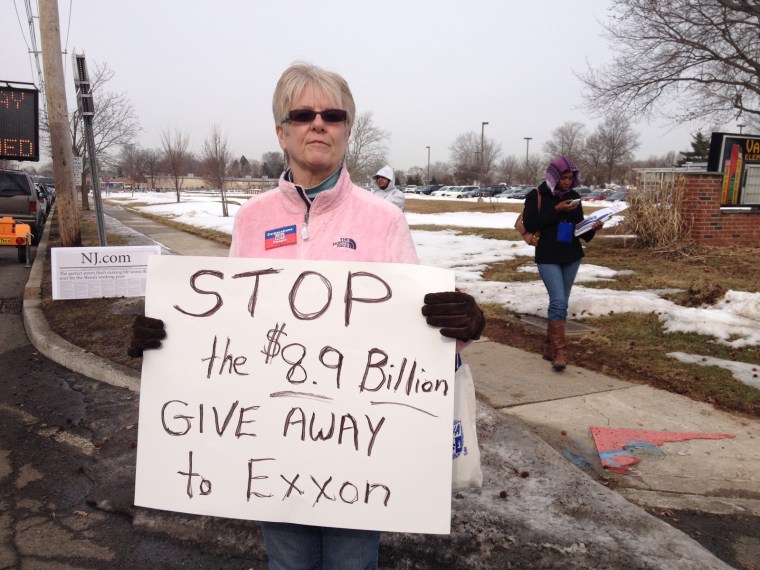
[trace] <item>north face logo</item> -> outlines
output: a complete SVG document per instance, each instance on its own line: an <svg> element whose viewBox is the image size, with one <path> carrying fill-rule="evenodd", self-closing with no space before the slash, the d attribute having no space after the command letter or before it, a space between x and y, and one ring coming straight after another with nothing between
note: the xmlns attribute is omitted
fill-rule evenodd
<svg viewBox="0 0 760 570"><path fill-rule="evenodd" d="M356 242L351 238L340 238L339 241L333 243L333 246L340 248L349 248L355 250L357 249Z"/></svg>

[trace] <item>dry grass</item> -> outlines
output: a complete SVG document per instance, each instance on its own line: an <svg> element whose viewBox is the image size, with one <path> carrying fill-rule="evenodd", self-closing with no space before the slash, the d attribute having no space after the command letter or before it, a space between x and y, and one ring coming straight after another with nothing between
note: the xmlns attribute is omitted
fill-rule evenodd
<svg viewBox="0 0 760 570"><path fill-rule="evenodd" d="M697 249L689 233L690 221L683 218L682 207L685 196L683 179L672 188L665 188L649 194L638 192L631 192L627 199L628 205L623 222L618 229L619 233L636 235L632 242L634 247L647 249L652 252L669 256L680 255L689 255Z"/></svg>

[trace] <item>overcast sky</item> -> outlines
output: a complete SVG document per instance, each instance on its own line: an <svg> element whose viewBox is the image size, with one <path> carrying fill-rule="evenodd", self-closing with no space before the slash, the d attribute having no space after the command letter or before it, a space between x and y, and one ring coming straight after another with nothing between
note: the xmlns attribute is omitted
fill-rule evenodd
<svg viewBox="0 0 760 570"><path fill-rule="evenodd" d="M193 150L199 151L212 123L219 123L234 155L259 159L264 152L278 150L271 110L271 96L281 72L295 60L305 60L344 75L352 89L358 112L374 111L376 125L390 133L390 160L395 168L426 167L428 145L432 162L449 160L449 147L458 135L472 130L480 137L482 122L487 121L485 136L502 145L502 156L526 157L526 137L531 137L530 153L540 152L554 129L568 121L581 121L592 131L600 120L581 110L581 86L574 73L610 60L611 54L599 23L607 20L609 0L321 0L234 0L58 0L62 46L69 52L84 52L91 72L95 62L106 62L116 74L107 90L127 92L141 122L140 146L159 148L161 130L179 128L189 133ZM28 52L31 43L23 0L0 0L0 35L3 39L0 79L38 83L36 67ZM639 159L690 148L691 135L700 125L671 126L644 122L634 125L642 144L636 154ZM75 105L71 58L65 57L65 78L71 106ZM37 1L31 0L32 12L37 16Z"/></svg>

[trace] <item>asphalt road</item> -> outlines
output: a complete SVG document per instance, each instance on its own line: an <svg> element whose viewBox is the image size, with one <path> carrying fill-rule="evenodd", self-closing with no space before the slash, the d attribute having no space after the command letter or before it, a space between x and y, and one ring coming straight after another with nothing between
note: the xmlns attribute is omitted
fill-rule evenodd
<svg viewBox="0 0 760 570"><path fill-rule="evenodd" d="M213 568L218 569L265 568L263 561L216 555L195 544L139 533L133 525L131 513L91 499L94 484L95 454L121 453L125 446L133 446L136 438L137 399L134 393L98 382L68 370L40 355L27 340L21 314L23 290L30 270L17 261L15 247L0 248L0 399L0 569L47 568L71 569L136 568Z"/></svg>

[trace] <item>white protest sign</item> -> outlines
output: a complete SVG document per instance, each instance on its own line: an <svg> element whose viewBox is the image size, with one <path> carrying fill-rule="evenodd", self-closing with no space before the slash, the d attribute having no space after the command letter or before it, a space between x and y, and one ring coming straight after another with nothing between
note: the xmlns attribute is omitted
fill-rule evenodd
<svg viewBox="0 0 760 570"><path fill-rule="evenodd" d="M113 297L131 297L144 296L145 291L148 260L150 256L161 255L161 246L149 246L99 247L60 247L52 248L51 267L53 300Z"/></svg>
<svg viewBox="0 0 760 570"><path fill-rule="evenodd" d="M350 528L406 532L449 533L450 515L455 341L442 337L438 328L428 326L420 313L425 292L454 290L454 272L436 268L399 264L162 256L149 260L146 315L164 320L167 336L160 350L145 351L141 384L135 504L164 510L236 518Z"/></svg>

